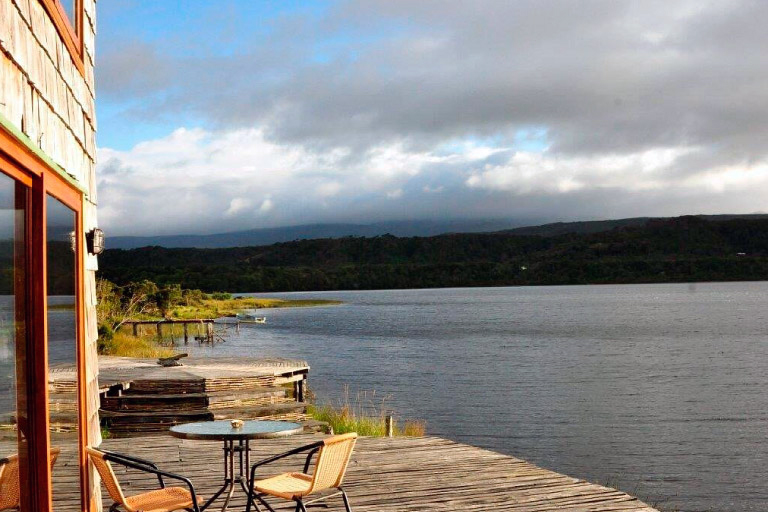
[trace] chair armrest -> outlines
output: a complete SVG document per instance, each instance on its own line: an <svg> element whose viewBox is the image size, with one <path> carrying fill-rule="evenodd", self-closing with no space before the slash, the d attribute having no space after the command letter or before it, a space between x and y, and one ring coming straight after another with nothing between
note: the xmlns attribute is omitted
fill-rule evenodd
<svg viewBox="0 0 768 512"><path fill-rule="evenodd" d="M253 501L255 474L258 467L263 466L284 458L309 451L304 467L305 474L311 462L313 456L323 446L323 442L319 441L311 444L296 448L274 456L259 461L252 465L250 472L250 477L248 481L248 491L246 512L250 512Z"/></svg>
<svg viewBox="0 0 768 512"><path fill-rule="evenodd" d="M124 457L120 454L109 453L105 455L105 459L111 462L115 462L124 466L142 471L156 475L161 483L161 487L166 487L163 483L163 477L180 481L186 484L191 494L193 511L200 512L196 492L190 479L180 475L158 469L155 464L152 464L153 468L140 462L136 462Z"/></svg>
<svg viewBox="0 0 768 512"><path fill-rule="evenodd" d="M296 448L274 456L264 459L253 464L250 473L251 493L252 491L252 484L255 478L255 473L257 468L284 458L297 454L306 452L312 450L308 455L307 462L305 465L307 468L313 454L318 451L324 442L321 441Z"/></svg>
<svg viewBox="0 0 768 512"><path fill-rule="evenodd" d="M150 461L136 457L130 456L120 453L103 450L101 451L105 454L104 459L108 461L117 463L126 467L152 473L153 473L159 469L156 464ZM162 475L156 473L160 487L165 489L165 484Z"/></svg>
<svg viewBox="0 0 768 512"><path fill-rule="evenodd" d="M192 508L193 512L201 512L199 508L198 499L193 485L190 479L186 477L176 474L169 472L164 471L157 469L149 469L148 467L147 472L153 473L157 475L160 480L163 477L178 480L186 484L190 492L192 501Z"/></svg>
<svg viewBox="0 0 768 512"><path fill-rule="evenodd" d="M118 457L125 460L145 465L156 469L158 468L157 464L156 464L151 461L137 457L102 449L99 449L106 455Z"/></svg>

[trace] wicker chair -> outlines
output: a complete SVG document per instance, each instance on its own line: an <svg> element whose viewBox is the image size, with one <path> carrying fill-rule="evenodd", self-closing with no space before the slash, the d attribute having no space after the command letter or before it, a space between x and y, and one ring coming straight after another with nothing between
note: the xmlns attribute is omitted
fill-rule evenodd
<svg viewBox="0 0 768 512"><path fill-rule="evenodd" d="M13 510L19 509L20 505L20 490L19 467L18 455L14 455L0 460L0 511ZM50 451L49 462L52 469L60 453L60 448L52 448Z"/></svg>
<svg viewBox="0 0 768 512"><path fill-rule="evenodd" d="M296 501L296 512L306 512L306 507L310 504L340 494L343 499L346 512L352 512L348 498L341 486L357 437L357 433L349 433L328 438L263 460L253 465L250 473L248 502L246 512L250 512L252 504L257 511L261 510L254 499L263 505L271 512L276 511L263 499L267 496ZM259 480L254 479L257 468L289 456L307 452L303 471L286 473ZM338 492L307 501L304 499L313 494L317 494L329 489L336 489ZM313 473L308 473L315 453L317 457Z"/></svg>
<svg viewBox="0 0 768 512"><path fill-rule="evenodd" d="M157 465L144 459L92 448L86 448L89 457L99 474L111 498L114 502L109 511L115 512L121 506L128 512L170 512L178 510L190 510L196 512L200 512L200 505L204 500L198 497L192 484L188 478L158 469ZM115 463L126 467L153 474L157 477L160 489L126 497L112 469L111 463ZM187 487L165 487L164 477L181 481Z"/></svg>

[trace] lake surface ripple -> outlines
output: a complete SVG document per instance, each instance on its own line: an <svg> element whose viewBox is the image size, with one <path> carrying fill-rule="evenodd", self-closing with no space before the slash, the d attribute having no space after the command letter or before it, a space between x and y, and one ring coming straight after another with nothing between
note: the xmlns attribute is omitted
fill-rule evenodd
<svg viewBox="0 0 768 512"><path fill-rule="evenodd" d="M269 318L266 325L242 327L240 334L212 349L191 349L195 352L222 356L293 357L305 359L311 364L310 385L321 400L338 400L347 384L352 392L376 390L376 397L391 396L387 403L399 416L426 419L429 433L511 454L560 472L620 488L666 510L703 511L768 511L768 283L740 283L499 288L269 294L288 298L331 298L346 301L342 306L262 311Z"/></svg>

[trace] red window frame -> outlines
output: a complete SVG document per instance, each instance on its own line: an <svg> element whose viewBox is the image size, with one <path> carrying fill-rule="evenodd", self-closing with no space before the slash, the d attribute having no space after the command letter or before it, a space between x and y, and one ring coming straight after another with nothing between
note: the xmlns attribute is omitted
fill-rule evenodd
<svg viewBox="0 0 768 512"><path fill-rule="evenodd" d="M37 441L28 443L27 453L21 458L21 478L29 484L28 492L22 493L21 509L30 512L49 512L53 510L53 493L50 464L48 463L50 444L48 376L47 277L47 262L46 203L50 194L75 212L77 257L75 266L77 371L79 460L81 488L81 510L88 512L92 510L90 495L87 460L84 448L88 440L88 417L85 375L84 292L85 246L82 214L83 194L63 179L42 160L24 146L10 133L0 127L0 172L14 179L27 190L25 233L26 282L24 287L26 311L27 340L24 349L27 363L20 370L26 383L26 407L28 439Z"/></svg>
<svg viewBox="0 0 768 512"><path fill-rule="evenodd" d="M83 76L84 75L83 42L84 17L83 12L83 0L74 0L74 6L75 20L70 20L68 15L60 0L40 0L53 21L55 26L70 54L75 65Z"/></svg>

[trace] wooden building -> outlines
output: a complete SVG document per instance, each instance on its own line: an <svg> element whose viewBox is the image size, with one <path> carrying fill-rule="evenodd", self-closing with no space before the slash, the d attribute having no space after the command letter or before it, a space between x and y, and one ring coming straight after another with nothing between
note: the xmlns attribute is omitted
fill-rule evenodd
<svg viewBox="0 0 768 512"><path fill-rule="evenodd" d="M100 509L99 492L90 475L82 446L99 443L95 297L95 274L101 234L96 228L94 64L95 0L0 0L0 288L0 437L15 449L0 453L0 472L19 464L20 511L62 511L71 507L57 506L57 489L79 489L81 510ZM55 402L51 398L51 374L76 365L78 380L67 389L57 389ZM75 410L79 417L78 426L65 428L56 419L65 411L70 417ZM10 493L0 490L0 509L13 506Z"/></svg>

